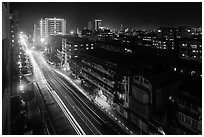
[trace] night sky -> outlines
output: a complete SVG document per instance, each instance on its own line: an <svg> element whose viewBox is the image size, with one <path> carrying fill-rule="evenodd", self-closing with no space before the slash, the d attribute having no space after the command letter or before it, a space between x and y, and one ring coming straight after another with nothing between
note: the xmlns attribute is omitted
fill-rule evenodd
<svg viewBox="0 0 204 137"><path fill-rule="evenodd" d="M160 26L164 26L168 25L179 26L185 25L192 26L202 26L202 2L170 2L172 3L164 2L163 3L157 2L152 3L150 2L143 2L145 3L137 2L105 2L101 3L97 2L96 3L84 2L68 3L70 2L55 2L51 3L45 2L27 2L29 3L21 2L14 2L11 4L11 8L19 11L19 17L20 25L19 23L20 30L24 31L28 33L32 34L33 24L37 24L41 17L58 17L67 19L67 26L69 31L77 28L81 29L88 26L88 21L96 19L100 19L103 21L103 25L112 29L115 28L117 31L122 23L124 27L129 27L137 29L154 29Z"/></svg>

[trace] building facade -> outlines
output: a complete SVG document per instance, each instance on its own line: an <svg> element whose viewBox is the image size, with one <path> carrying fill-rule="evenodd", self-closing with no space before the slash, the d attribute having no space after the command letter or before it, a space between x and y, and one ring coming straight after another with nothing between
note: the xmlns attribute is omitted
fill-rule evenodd
<svg viewBox="0 0 204 137"><path fill-rule="evenodd" d="M102 27L102 20L100 20L96 19L95 21L94 28L95 26L95 30L99 30L100 27Z"/></svg>
<svg viewBox="0 0 204 137"><path fill-rule="evenodd" d="M49 18L41 19L40 22L40 37L41 39L45 39L49 37L51 35L66 35L66 20L61 18L57 18L53 17L55 18Z"/></svg>
<svg viewBox="0 0 204 137"><path fill-rule="evenodd" d="M202 62L202 42L201 40L189 39L184 39L180 41L179 44L179 57L186 60L193 60L197 61Z"/></svg>
<svg viewBox="0 0 204 137"><path fill-rule="evenodd" d="M89 21L88 24L88 29L90 30L94 30L94 22L93 21Z"/></svg>
<svg viewBox="0 0 204 137"><path fill-rule="evenodd" d="M10 52L11 50L11 40L10 22L9 18L10 14L10 4L5 2L3 2L2 5L2 73L3 71L2 76L2 134L6 135L7 134L11 134L11 107L10 103L11 97L11 68L10 70L11 62Z"/></svg>
<svg viewBox="0 0 204 137"><path fill-rule="evenodd" d="M39 38L40 34L40 30L37 24L34 24L33 27L33 42L35 42L39 41L40 37Z"/></svg>
<svg viewBox="0 0 204 137"><path fill-rule="evenodd" d="M202 134L202 92L202 88L200 85L202 82L201 78L197 78L199 79L192 80L180 86L180 94L176 94L175 96L176 112L175 110L177 123L176 126L176 134L181 135L185 135L185 134L189 135L193 134L195 135Z"/></svg>

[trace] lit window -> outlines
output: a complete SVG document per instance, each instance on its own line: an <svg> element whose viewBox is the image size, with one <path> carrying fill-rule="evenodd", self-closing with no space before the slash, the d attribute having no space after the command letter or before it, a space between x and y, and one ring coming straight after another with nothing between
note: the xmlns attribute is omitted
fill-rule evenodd
<svg viewBox="0 0 204 137"><path fill-rule="evenodd" d="M12 43L14 43L14 40L12 40Z"/></svg>
<svg viewBox="0 0 204 137"><path fill-rule="evenodd" d="M197 48L197 45L191 45L191 48Z"/></svg>
<svg viewBox="0 0 204 137"><path fill-rule="evenodd" d="M77 48L73 49L76 50L77 50Z"/></svg>
<svg viewBox="0 0 204 137"><path fill-rule="evenodd" d="M183 58L185 55L186 54L182 54Z"/></svg>
<svg viewBox="0 0 204 137"><path fill-rule="evenodd" d="M89 48L86 48L87 51Z"/></svg>
<svg viewBox="0 0 204 137"><path fill-rule="evenodd" d="M174 68L174 71L178 70L176 69L178 68Z"/></svg>
<svg viewBox="0 0 204 137"><path fill-rule="evenodd" d="M182 44L182 46L187 46L187 44Z"/></svg>
<svg viewBox="0 0 204 137"><path fill-rule="evenodd" d="M191 75L194 75L195 73L195 71L191 71Z"/></svg>
<svg viewBox="0 0 204 137"><path fill-rule="evenodd" d="M196 121L192 121L192 127L195 129L197 129L198 123Z"/></svg>
<svg viewBox="0 0 204 137"><path fill-rule="evenodd" d="M74 45L74 47L77 47L77 45Z"/></svg>

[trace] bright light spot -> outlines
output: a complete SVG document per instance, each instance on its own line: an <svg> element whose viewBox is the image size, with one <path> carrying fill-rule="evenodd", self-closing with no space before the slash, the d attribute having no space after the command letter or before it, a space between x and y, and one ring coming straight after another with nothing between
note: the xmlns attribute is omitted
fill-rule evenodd
<svg viewBox="0 0 204 137"><path fill-rule="evenodd" d="M31 50L28 50L27 48L26 53L27 54L31 54Z"/></svg>
<svg viewBox="0 0 204 137"><path fill-rule="evenodd" d="M191 71L191 75L194 75L195 73L195 71Z"/></svg>
<svg viewBox="0 0 204 137"><path fill-rule="evenodd" d="M43 38L40 39L42 43L43 42L46 40Z"/></svg>
<svg viewBox="0 0 204 137"><path fill-rule="evenodd" d="M20 90L22 91L24 87L23 85L20 85Z"/></svg>
<svg viewBox="0 0 204 137"><path fill-rule="evenodd" d="M73 36L74 32L75 31L70 31L70 35L71 33Z"/></svg>

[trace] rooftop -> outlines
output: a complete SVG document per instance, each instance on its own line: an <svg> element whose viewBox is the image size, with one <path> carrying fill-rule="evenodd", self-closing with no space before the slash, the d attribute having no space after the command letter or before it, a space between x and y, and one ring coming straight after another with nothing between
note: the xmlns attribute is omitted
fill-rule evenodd
<svg viewBox="0 0 204 137"><path fill-rule="evenodd" d="M193 80L188 81L179 87L179 88L181 91L182 97L187 98L194 102L201 103L202 103L202 79L201 77Z"/></svg>

